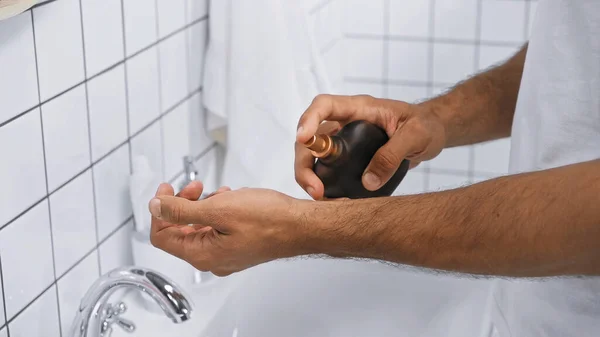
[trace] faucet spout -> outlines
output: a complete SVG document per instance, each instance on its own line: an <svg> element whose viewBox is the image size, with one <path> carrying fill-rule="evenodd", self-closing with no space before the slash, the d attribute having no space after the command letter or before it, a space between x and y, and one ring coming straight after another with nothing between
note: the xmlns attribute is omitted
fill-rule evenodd
<svg viewBox="0 0 600 337"><path fill-rule="evenodd" d="M100 277L91 287L83 298L70 331L70 337L107 337L112 330L110 326L113 322L128 328L125 329L132 332L135 328L133 324L116 317L125 311L125 305L120 305L117 310L107 302L109 297L117 290L121 288L134 288L147 294L159 305L166 315L175 323L181 323L190 319L192 304L177 285L158 273L148 269L133 267L123 267L114 270Z"/></svg>

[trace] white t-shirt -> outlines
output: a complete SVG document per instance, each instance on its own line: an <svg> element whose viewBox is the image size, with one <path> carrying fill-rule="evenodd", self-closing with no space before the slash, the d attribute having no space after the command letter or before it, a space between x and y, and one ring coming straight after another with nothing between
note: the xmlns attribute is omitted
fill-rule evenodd
<svg viewBox="0 0 600 337"><path fill-rule="evenodd" d="M600 0L540 0L538 7L531 37L513 126L510 171L514 173L541 170L600 158ZM503 337L600 337L600 278L566 279L557 279L541 281L496 281L493 293L492 321L497 335Z"/></svg>

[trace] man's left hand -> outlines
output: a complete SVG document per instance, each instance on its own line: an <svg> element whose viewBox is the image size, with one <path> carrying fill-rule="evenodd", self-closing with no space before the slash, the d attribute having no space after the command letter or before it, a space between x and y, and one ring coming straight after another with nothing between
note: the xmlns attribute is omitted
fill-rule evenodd
<svg viewBox="0 0 600 337"><path fill-rule="evenodd" d="M211 272L218 276L225 276L272 260L300 255L304 255L302 239L307 237L304 233L309 231L304 224L305 211L300 209L301 205L308 206L311 201L298 200L272 190L247 188L234 191L224 187L205 199L197 200L202 191L202 183L194 182L185 188L176 197L170 184L162 184L148 206L152 214L151 241L154 246L186 261L199 270Z"/></svg>

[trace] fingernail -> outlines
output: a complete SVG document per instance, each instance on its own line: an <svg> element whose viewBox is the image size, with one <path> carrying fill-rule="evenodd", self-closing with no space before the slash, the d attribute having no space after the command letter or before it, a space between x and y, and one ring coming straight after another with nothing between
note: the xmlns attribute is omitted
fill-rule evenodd
<svg viewBox="0 0 600 337"><path fill-rule="evenodd" d="M308 195L309 194L312 198L314 194L314 189L311 187L307 187L306 192L307 190Z"/></svg>
<svg viewBox="0 0 600 337"><path fill-rule="evenodd" d="M302 134L304 130L303 126L300 126L297 130L297 136L303 135Z"/></svg>
<svg viewBox="0 0 600 337"><path fill-rule="evenodd" d="M160 199L154 198L150 201L149 206L150 213L153 215L151 216L153 216L160 219L161 215L161 203Z"/></svg>
<svg viewBox="0 0 600 337"><path fill-rule="evenodd" d="M381 182L380 178L378 176L371 172L367 172L364 176L364 180L367 188L374 189L378 188L380 186Z"/></svg>

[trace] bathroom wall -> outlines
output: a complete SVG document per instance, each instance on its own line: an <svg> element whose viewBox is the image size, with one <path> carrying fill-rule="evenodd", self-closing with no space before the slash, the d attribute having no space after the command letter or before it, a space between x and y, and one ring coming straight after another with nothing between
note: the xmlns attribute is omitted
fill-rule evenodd
<svg viewBox="0 0 600 337"><path fill-rule="evenodd" d="M516 52L527 39L538 1L531 0L335 0L342 9L344 44L338 48L345 65L340 92L348 94L364 94L412 102L436 95L466 77L505 59ZM507 173L510 141L506 139L478 145L447 149L437 158L420 166L408 174L397 193L412 193L458 186L491 178Z"/></svg>
<svg viewBox="0 0 600 337"><path fill-rule="evenodd" d="M154 168L164 180L173 182L182 177L182 157L189 153L197 157L200 170L213 156L212 143L203 132L201 113L201 75L207 30L207 0L50 0L37 5L31 10L0 23L0 205L0 257L1 261L0 336L65 336L82 295L97 277L115 267L131 263L128 236L133 226L128 184L132 158L139 154L146 155Z"/></svg>

